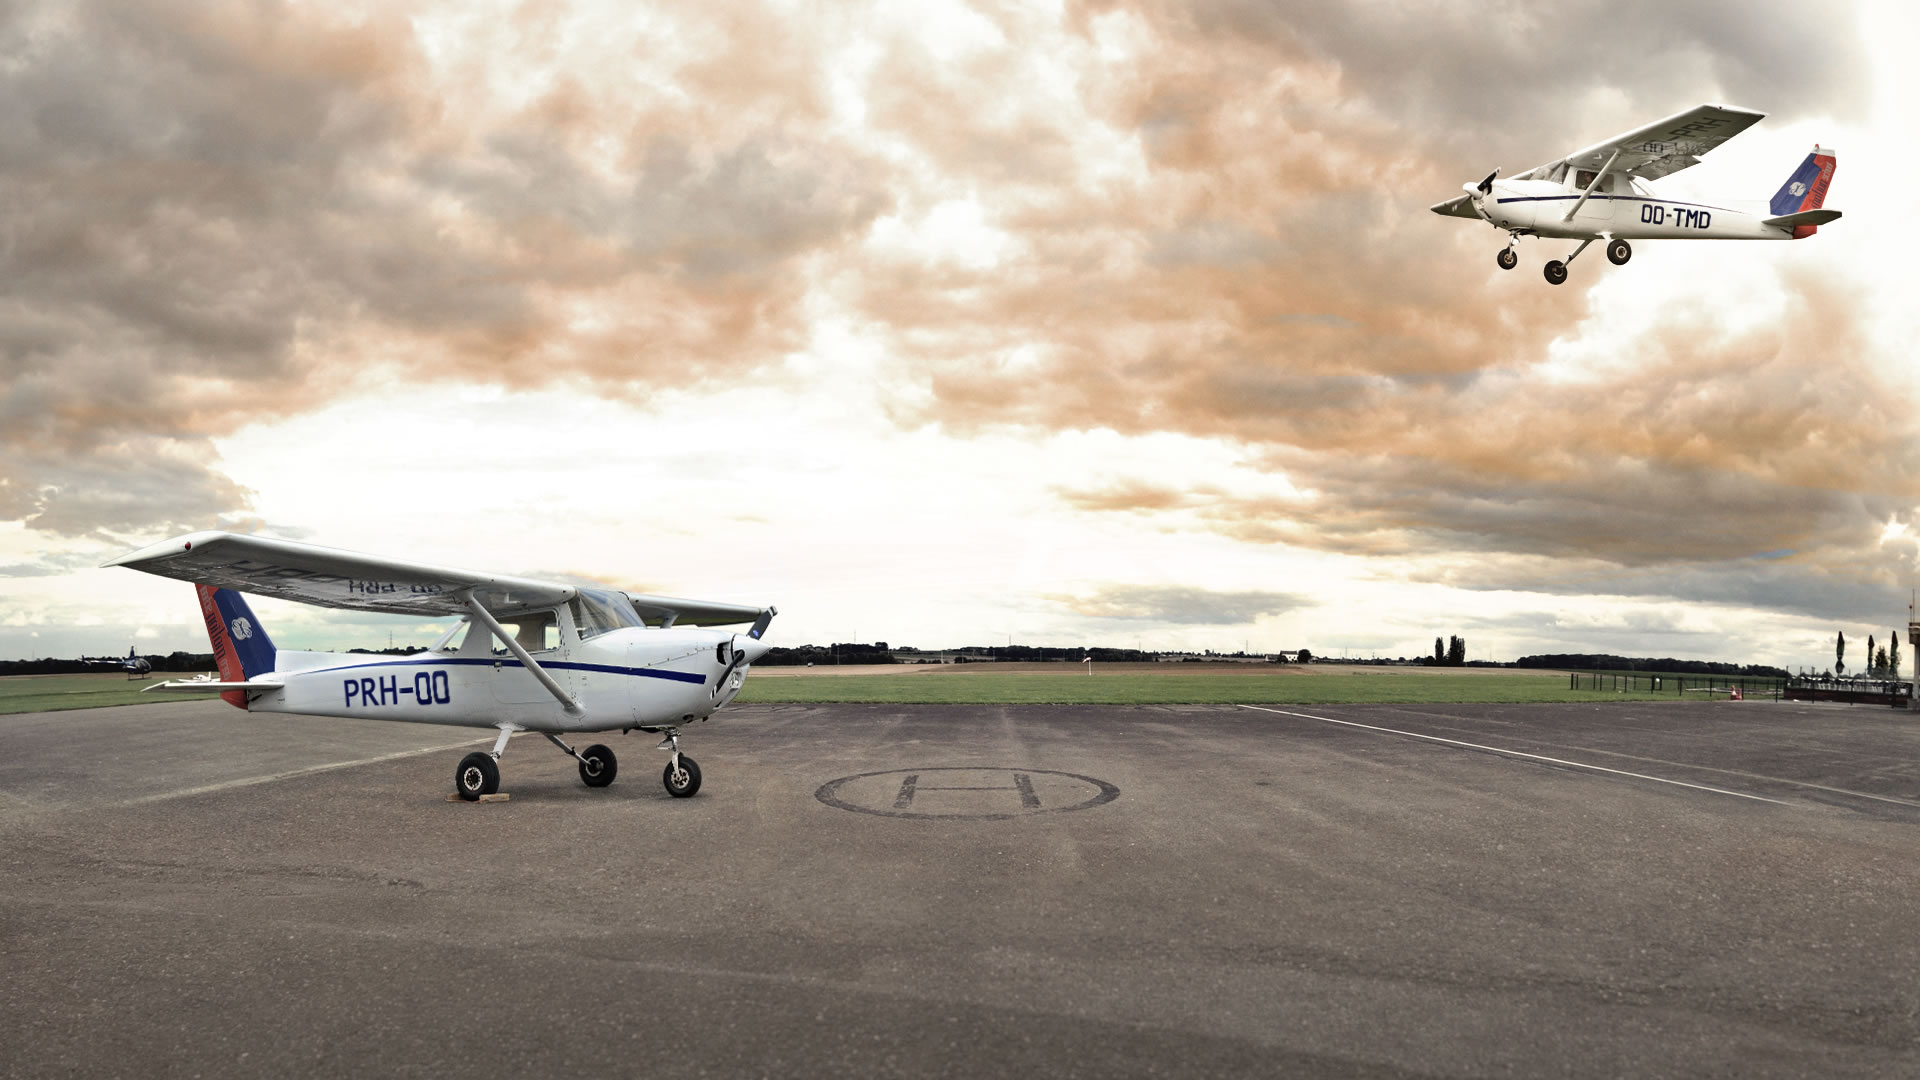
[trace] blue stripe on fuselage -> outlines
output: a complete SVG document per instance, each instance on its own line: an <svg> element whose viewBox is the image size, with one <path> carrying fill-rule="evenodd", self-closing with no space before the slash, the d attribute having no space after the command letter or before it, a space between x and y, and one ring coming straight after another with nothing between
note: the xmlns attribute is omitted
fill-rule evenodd
<svg viewBox="0 0 1920 1080"><path fill-rule="evenodd" d="M501 665L525 669L518 659L504 658L495 659L438 657L420 660L402 658L391 661L349 665L332 668L322 668L284 673L298 676L382 667L409 666L464 666ZM659 679L703 685L707 680L706 676L686 672L557 661L540 663L543 669L588 671Z"/></svg>
<svg viewBox="0 0 1920 1080"><path fill-rule="evenodd" d="M1596 194L1588 201L1636 201L1675 206L1702 208L1717 212L1739 212L1710 204L1700 204L1662 198L1641 196L1617 196ZM1576 195L1496 197L1496 204L1513 202L1570 201L1580 198Z"/></svg>

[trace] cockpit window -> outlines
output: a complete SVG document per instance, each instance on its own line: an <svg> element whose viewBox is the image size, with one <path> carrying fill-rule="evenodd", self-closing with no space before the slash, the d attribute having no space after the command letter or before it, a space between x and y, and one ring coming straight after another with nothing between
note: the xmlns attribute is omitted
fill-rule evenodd
<svg viewBox="0 0 1920 1080"><path fill-rule="evenodd" d="M588 589L578 589L576 597L571 601L573 618L581 639L585 640L618 629L644 626L643 622L625 595L617 591Z"/></svg>

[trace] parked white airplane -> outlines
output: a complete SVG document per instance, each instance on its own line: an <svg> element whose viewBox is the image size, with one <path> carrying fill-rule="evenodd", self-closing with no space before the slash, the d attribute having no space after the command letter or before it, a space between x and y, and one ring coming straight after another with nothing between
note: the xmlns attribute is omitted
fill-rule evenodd
<svg viewBox="0 0 1920 1080"><path fill-rule="evenodd" d="M1569 265L1593 240L1605 240L1608 259L1618 266L1630 260L1632 239L1800 239L1813 235L1818 226L1841 218L1840 211L1821 208L1837 165L1833 150L1817 146L1768 203L1716 200L1705 202L1661 197L1645 184L1692 166L1704 155L1764 118L1764 113L1723 105L1704 104L1500 181L1497 169L1481 181L1462 185L1466 193L1430 207L1435 213L1485 221L1509 233L1509 245L1496 256L1499 267L1511 270L1518 262L1515 244L1525 235L1581 240L1571 256L1545 264L1545 280L1556 285L1566 281Z"/></svg>
<svg viewBox="0 0 1920 1080"><path fill-rule="evenodd" d="M499 789L498 760L515 731L537 731L578 761L581 778L590 787L607 786L616 776L616 755L603 744L577 751L558 737L565 732L643 731L666 734L659 749L672 751L662 779L670 795L691 797L702 783L698 765L679 750L679 730L727 705L741 689L748 668L771 648L760 640L777 609L691 601L466 571L260 537L201 531L141 549L106 563L195 583L220 674L219 681L170 681L147 689L219 689L227 702L251 711L363 718L499 729L493 750L468 754L455 771L455 791L469 801ZM237 590L335 608L436 617L463 616L431 649L404 656L278 650ZM744 635L696 628L752 623Z"/></svg>

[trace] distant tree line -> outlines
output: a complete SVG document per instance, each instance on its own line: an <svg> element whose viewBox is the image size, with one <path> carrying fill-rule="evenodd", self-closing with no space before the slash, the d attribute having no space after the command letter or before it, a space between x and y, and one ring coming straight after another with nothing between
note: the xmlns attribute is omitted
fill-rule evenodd
<svg viewBox="0 0 1920 1080"><path fill-rule="evenodd" d="M829 646L805 645L794 647L773 647L763 658L756 662L756 666L794 666L838 664L890 664L896 662L886 641L871 643L835 643Z"/></svg>
<svg viewBox="0 0 1920 1080"><path fill-rule="evenodd" d="M1760 677L1787 677L1790 673L1781 668L1765 665L1738 665L1733 663L1662 658L1628 657L1609 654L1543 654L1522 657L1515 661L1515 667L1573 670L1644 671L1679 674L1741 675Z"/></svg>
<svg viewBox="0 0 1920 1080"><path fill-rule="evenodd" d="M1090 657L1095 663L1147 663L1159 661L1161 653L1136 649L1069 646L996 645L992 646L970 646L939 651L951 663L998 662L1059 662L1078 663ZM772 648L765 657L755 663L760 666L791 666L847 664L889 664L901 662L886 641L870 643L836 643L827 646L811 645ZM1313 662L1311 653L1303 649L1297 654L1301 663ZM1217 656L1243 657L1250 654L1224 653Z"/></svg>
<svg viewBox="0 0 1920 1080"><path fill-rule="evenodd" d="M95 662L75 659L42 659L0 661L0 676L99 673L112 673L119 670L117 666L124 657L107 657ZM201 672L213 670L214 661L212 653L191 653L177 651L165 656L154 654L144 656L155 672Z"/></svg>

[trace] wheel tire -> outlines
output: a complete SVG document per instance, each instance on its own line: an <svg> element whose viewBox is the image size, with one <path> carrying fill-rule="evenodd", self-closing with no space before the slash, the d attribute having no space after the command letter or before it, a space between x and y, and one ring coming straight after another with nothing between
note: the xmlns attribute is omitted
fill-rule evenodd
<svg viewBox="0 0 1920 1080"><path fill-rule="evenodd" d="M697 763L685 754L678 756L680 775L676 776L675 762L670 760L663 772L663 783L669 794L677 798L687 798L693 796L699 790L701 783L701 774Z"/></svg>
<svg viewBox="0 0 1920 1080"><path fill-rule="evenodd" d="M1608 243L1606 250L1609 261L1616 265L1625 265L1631 257L1632 251L1630 244L1626 241L1616 239Z"/></svg>
<svg viewBox="0 0 1920 1080"><path fill-rule="evenodd" d="M1509 248L1500 251L1496 257L1497 264L1504 270L1510 270L1516 267L1519 260L1516 252Z"/></svg>
<svg viewBox="0 0 1920 1080"><path fill-rule="evenodd" d="M481 796L497 793L500 776L497 763L488 753L474 752L462 758L456 770L455 779L456 793L465 801L477 801Z"/></svg>
<svg viewBox="0 0 1920 1080"><path fill-rule="evenodd" d="M1565 264L1557 259L1546 263L1543 271L1545 278L1550 284L1559 285L1565 282L1568 276L1568 270Z"/></svg>
<svg viewBox="0 0 1920 1080"><path fill-rule="evenodd" d="M582 781L589 787L605 787L612 783L617 773L617 761L613 752L605 745L596 744L586 748L580 752L579 770Z"/></svg>

